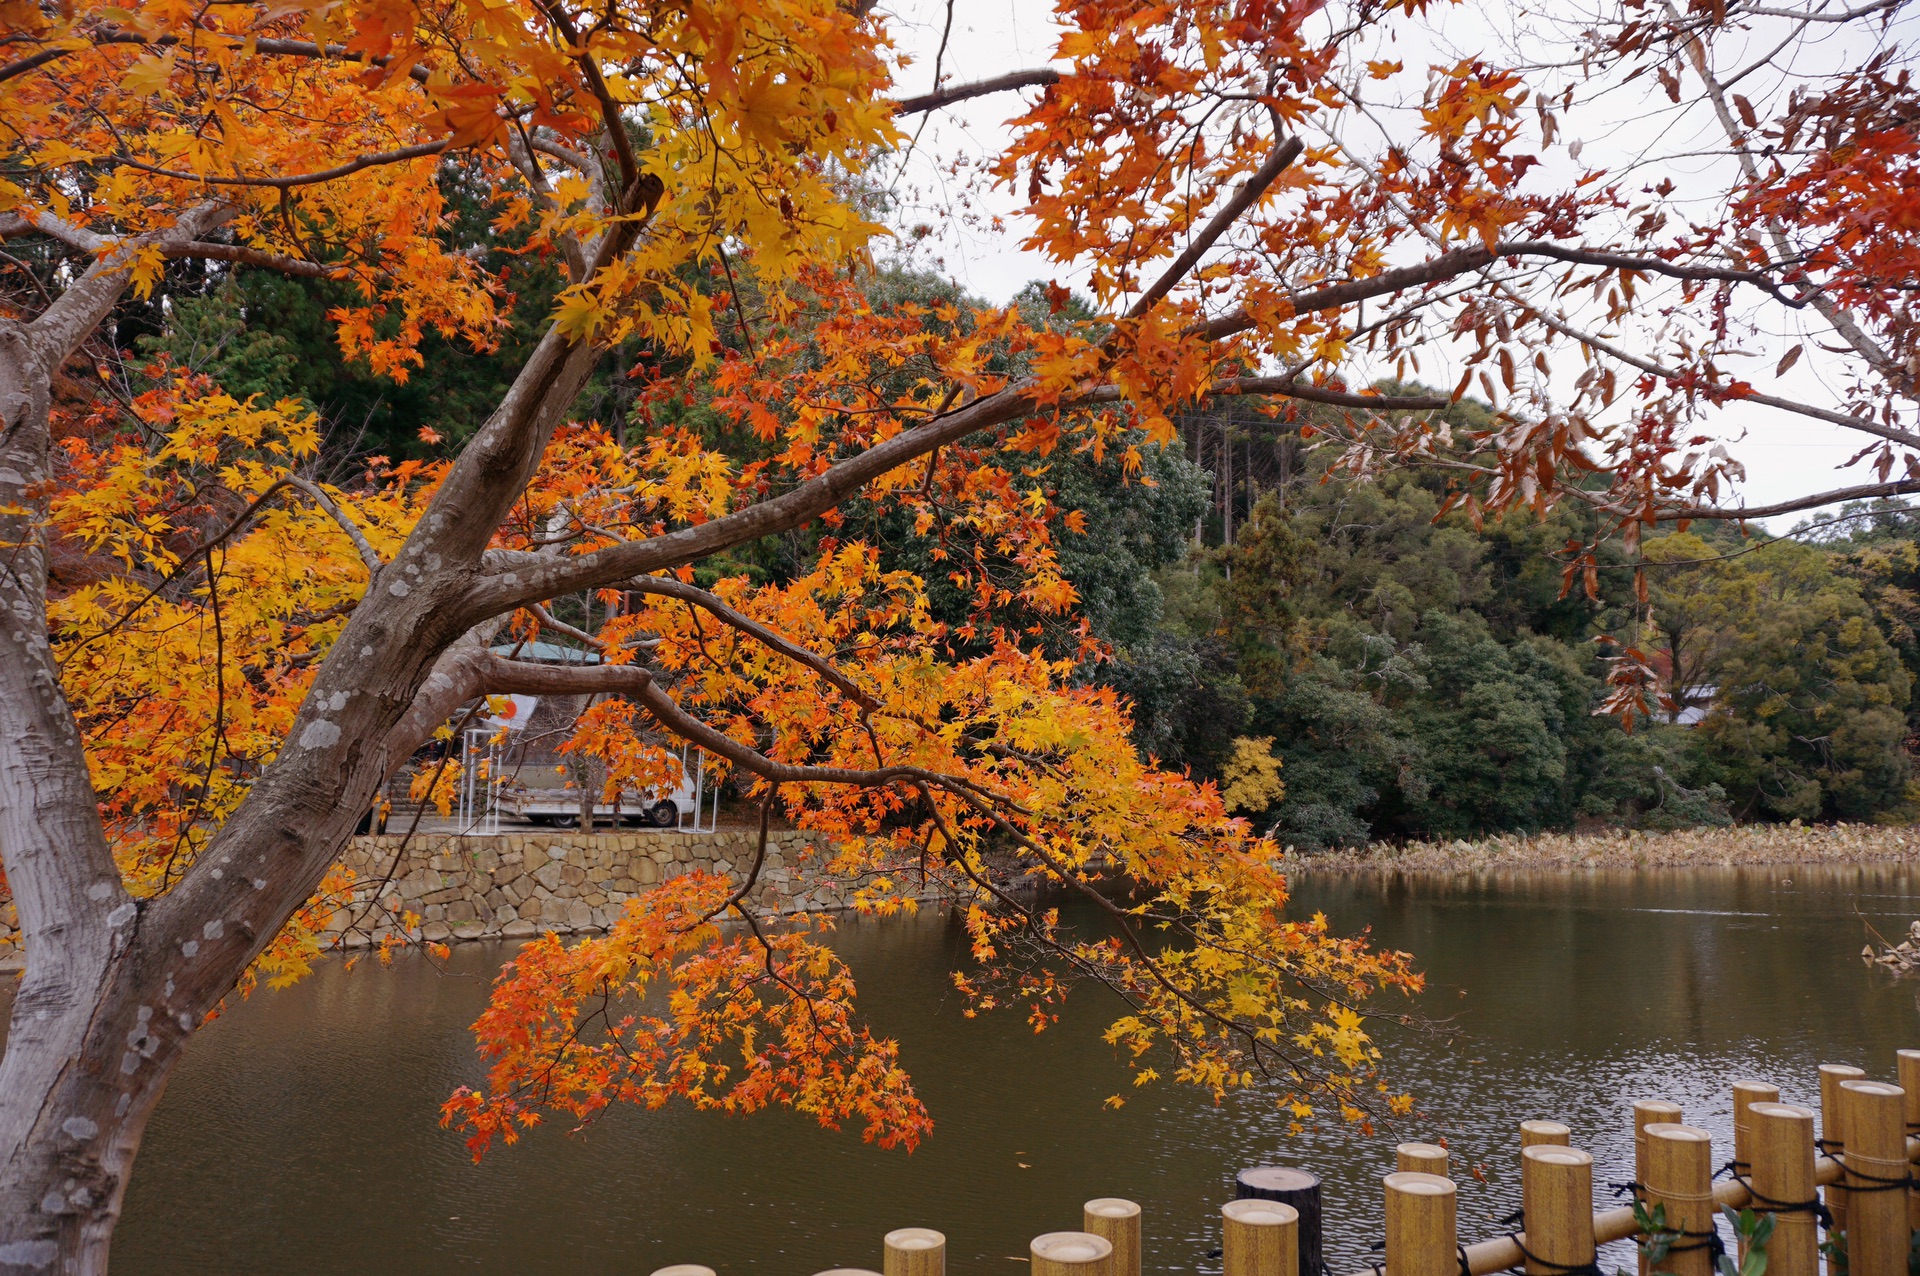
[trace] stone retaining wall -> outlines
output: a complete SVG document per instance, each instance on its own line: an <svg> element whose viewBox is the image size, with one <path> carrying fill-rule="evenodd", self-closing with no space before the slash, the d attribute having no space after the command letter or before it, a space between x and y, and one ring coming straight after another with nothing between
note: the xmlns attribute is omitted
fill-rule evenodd
<svg viewBox="0 0 1920 1276"><path fill-rule="evenodd" d="M488 836L416 836L401 853L402 837L392 835L355 838L343 860L368 891L387 878L395 853L404 855L380 897L384 917L411 910L421 916L421 938L433 941L528 937L549 929L565 933L606 929L628 899L663 881L699 869L740 876L752 862L758 831L722 830L714 833L624 832L592 836L559 832L520 832ZM817 868L822 844L810 833L782 832L770 834L767 857L750 903L790 910L822 911L846 907L844 882L822 880ZM380 931L347 935L348 946L376 942ZM333 920L336 929L347 923L344 911Z"/></svg>
<svg viewBox="0 0 1920 1276"><path fill-rule="evenodd" d="M402 911L421 915L421 938L434 941L529 937L549 929L564 933L605 929L628 899L663 881L700 868L739 876L751 862L758 839L757 829L691 834L663 830L591 835L555 831L510 833L491 836L416 835L409 841L396 834L354 838L343 858L364 893L379 889L382 908L355 907L359 925L344 941L351 947L376 943ZM767 858L750 902L770 909L824 911L847 907L845 880L827 880L817 867L823 843L812 834L788 831L770 834ZM11 901L0 903L0 969L21 964ZM342 909L332 922L335 937L349 922L349 913Z"/></svg>

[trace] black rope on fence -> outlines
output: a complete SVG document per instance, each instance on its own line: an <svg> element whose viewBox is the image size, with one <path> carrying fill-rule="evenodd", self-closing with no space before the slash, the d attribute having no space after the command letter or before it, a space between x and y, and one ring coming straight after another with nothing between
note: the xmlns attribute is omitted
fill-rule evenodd
<svg viewBox="0 0 1920 1276"><path fill-rule="evenodd" d="M1669 1254L1692 1252L1704 1249L1708 1251L1713 1264L1717 1268L1719 1259L1725 1255L1725 1244L1717 1229L1711 1228L1703 1232L1680 1229L1671 1229L1661 1235L1672 1235L1689 1240L1688 1244L1670 1244L1667 1250Z"/></svg>
<svg viewBox="0 0 1920 1276"><path fill-rule="evenodd" d="M1730 1179L1747 1191L1760 1212L1778 1214L1809 1213L1814 1215L1822 1228L1831 1230L1833 1222L1830 1210L1817 1196L1805 1201L1789 1202L1770 1197L1755 1188L1749 1178L1735 1173Z"/></svg>
<svg viewBox="0 0 1920 1276"><path fill-rule="evenodd" d="M1914 1186L1915 1180L1911 1171L1898 1177L1884 1177L1870 1174L1848 1165L1845 1170L1846 1177L1840 1185L1848 1192L1862 1194L1900 1190ZM1863 1179L1873 1186L1856 1186L1849 1179Z"/></svg>
<svg viewBox="0 0 1920 1276"><path fill-rule="evenodd" d="M1868 1193L1897 1190L1917 1185L1911 1170L1898 1177L1883 1177L1860 1170L1847 1161L1842 1160L1844 1175L1840 1182L1834 1185L1848 1192ZM1837 1159L1845 1156L1844 1143L1817 1137L1815 1144L1817 1151ZM1873 1186L1855 1186L1850 1180L1856 1178ZM1908 1130L1920 1129L1920 1124L1908 1123Z"/></svg>
<svg viewBox="0 0 1920 1276"><path fill-rule="evenodd" d="M1498 1225L1512 1229L1507 1232L1507 1237L1521 1253L1526 1261L1545 1269L1556 1276L1605 1276L1596 1259L1583 1264L1567 1265L1543 1258L1532 1252L1520 1236L1525 1228L1524 1208L1513 1212L1497 1220Z"/></svg>

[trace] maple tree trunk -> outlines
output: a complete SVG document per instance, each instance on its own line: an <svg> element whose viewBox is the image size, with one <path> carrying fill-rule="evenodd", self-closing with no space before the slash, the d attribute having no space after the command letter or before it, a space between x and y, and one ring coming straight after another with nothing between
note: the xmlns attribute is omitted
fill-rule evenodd
<svg viewBox="0 0 1920 1276"><path fill-rule="evenodd" d="M0 1065L0 1272L103 1273L131 1167L149 1117L188 1038L295 907L306 898L349 835L358 806L371 799L379 771L371 756L342 775L345 794L308 784L300 801L268 797L277 837L264 839L247 876L217 870L193 876L159 901L138 903L125 892L101 826L80 735L59 687L58 669L47 637L45 547L28 513L15 512L0 527L15 551L0 586L0 845L28 956ZM0 453L0 507L27 510L26 490L46 477L48 380L25 340L11 340L0 354L0 410L9 426ZM245 826L238 839L222 835L206 853L223 864L243 861L234 843L254 844Z"/></svg>
<svg viewBox="0 0 1920 1276"><path fill-rule="evenodd" d="M51 447L48 412L52 374L98 323L126 285L109 261L67 292L31 327L0 319L0 538L11 545L0 576L0 852L18 911L27 962L0 1065L0 1273L103 1273L128 1177L146 1126L185 1044L285 922L312 894L388 776L470 693L439 661L466 657L467 590L492 534L595 362L593 352L550 331L453 470L396 561L381 568L326 659L276 760L171 891L135 902L124 888L101 825L80 732L62 694L46 618L45 488ZM183 218L179 234L198 234L206 222Z"/></svg>
<svg viewBox="0 0 1920 1276"><path fill-rule="evenodd" d="M16 995L5 1053L0 1059L0 1271L46 1269L61 1251L54 1237L21 1229L29 1215L68 1218L76 1199L117 1208L118 1188L85 1158L68 1156L59 1144L77 1142L67 1132L88 1130L81 1112L61 1110L58 1098L89 1028L96 1002L133 916L98 819L81 743L61 692L45 625L46 549L30 525L29 490L45 480L49 445L47 351L15 323L0 329L0 415L7 427L0 449L0 512L0 537L10 548L8 569L0 572L0 781L0 841L23 937L33 953ZM66 1252L77 1256L91 1244L76 1229ZM72 1271L99 1270L102 1264L73 1263Z"/></svg>

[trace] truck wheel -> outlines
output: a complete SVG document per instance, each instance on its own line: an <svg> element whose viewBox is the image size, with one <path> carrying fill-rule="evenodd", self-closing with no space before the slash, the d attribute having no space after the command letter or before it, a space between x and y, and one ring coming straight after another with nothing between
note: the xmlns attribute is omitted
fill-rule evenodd
<svg viewBox="0 0 1920 1276"><path fill-rule="evenodd" d="M574 814L552 816L550 822L553 827L564 829L574 829L579 827L580 821L579 816Z"/></svg>
<svg viewBox="0 0 1920 1276"><path fill-rule="evenodd" d="M672 828L677 826L679 819L679 813L675 804L669 800L660 800L648 809L648 815L652 824L659 828Z"/></svg>

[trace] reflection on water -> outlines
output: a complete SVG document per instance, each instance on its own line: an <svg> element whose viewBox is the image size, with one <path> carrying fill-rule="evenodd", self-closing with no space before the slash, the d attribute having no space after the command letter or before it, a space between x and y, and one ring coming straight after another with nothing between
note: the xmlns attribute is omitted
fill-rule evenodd
<svg viewBox="0 0 1920 1276"><path fill-rule="evenodd" d="M1668 1097L1730 1145L1728 1082L1744 1075L1775 1081L1790 1102L1814 1099L1816 1063L1844 1060L1890 1076L1895 1048L1920 1046L1915 987L1861 966L1862 917L1890 935L1920 913L1920 870L1884 866L1854 870L1720 870L1436 881L1301 880L1296 903L1417 955L1431 982L1418 1007L1444 1028L1386 1039L1397 1079L1419 1096L1421 1116L1372 1137L1328 1127L1291 1139L1271 1105L1246 1096L1220 1108L1168 1084L1133 1092L1119 1112L1100 1106L1127 1078L1096 1032L1112 1004L1082 992L1058 1030L1035 1037L1013 1016L965 1020L943 977L963 948L944 919L846 924L837 942L857 970L870 1018L897 1038L938 1127L918 1153L885 1152L778 1112L741 1120L686 1112L617 1110L583 1135L549 1128L475 1166L435 1116L447 1092L479 1075L468 1031L502 950L456 948L451 970L328 967L287 993L261 993L204 1031L171 1085L141 1154L115 1249L116 1272L646 1272L671 1262L702 1261L724 1272L811 1273L836 1265L878 1265L878 1237L893 1226L928 1225L946 1231L956 1272L1007 1272L1035 1233L1076 1225L1084 1198L1129 1196L1146 1206L1150 1270L1201 1272L1234 1170L1255 1163L1302 1163L1327 1179L1329 1249L1339 1271L1360 1265L1379 1224L1378 1181L1399 1138L1448 1139L1456 1157L1462 1237L1486 1236L1518 1201L1516 1122L1533 1116L1564 1120L1597 1159L1596 1181L1630 1178L1630 1100Z"/></svg>

